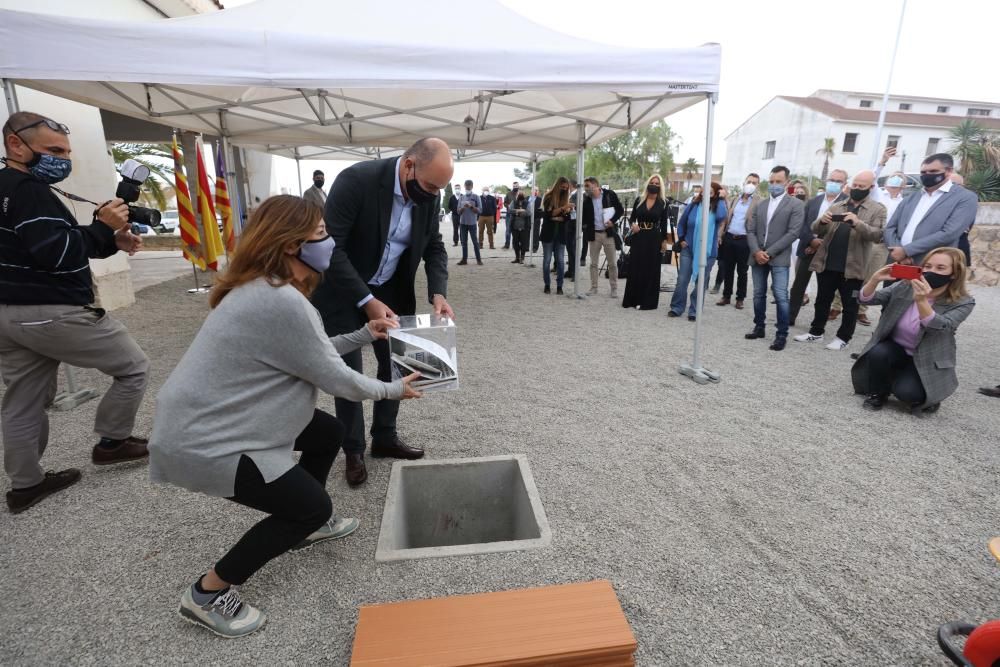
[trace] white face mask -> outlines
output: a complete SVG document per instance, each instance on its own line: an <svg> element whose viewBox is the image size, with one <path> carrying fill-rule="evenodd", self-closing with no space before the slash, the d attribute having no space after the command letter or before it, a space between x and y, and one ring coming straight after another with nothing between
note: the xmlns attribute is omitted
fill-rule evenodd
<svg viewBox="0 0 1000 667"><path fill-rule="evenodd" d="M746 183L743 187L743 193L746 195L753 195L757 190L757 186L751 183Z"/></svg>

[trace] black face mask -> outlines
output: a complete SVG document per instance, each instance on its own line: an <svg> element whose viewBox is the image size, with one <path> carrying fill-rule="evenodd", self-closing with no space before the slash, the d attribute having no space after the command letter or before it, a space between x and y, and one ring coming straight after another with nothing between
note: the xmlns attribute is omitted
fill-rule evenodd
<svg viewBox="0 0 1000 667"><path fill-rule="evenodd" d="M320 178L316 178L315 180L314 178L314 184L317 188L321 188L323 187L325 183L325 179Z"/></svg>
<svg viewBox="0 0 1000 667"><path fill-rule="evenodd" d="M794 196L803 201L805 201L807 198L805 194L798 194Z"/></svg>
<svg viewBox="0 0 1000 667"><path fill-rule="evenodd" d="M922 185L927 188L933 187L941 183L947 178L947 174L943 172L941 173L921 173L920 177Z"/></svg>
<svg viewBox="0 0 1000 667"><path fill-rule="evenodd" d="M870 189L852 188L850 191L850 197L852 201L856 202L860 202L868 196Z"/></svg>
<svg viewBox="0 0 1000 667"><path fill-rule="evenodd" d="M947 285L954 279L949 275L944 275L929 271L924 271L923 276L925 280L933 290Z"/></svg>
<svg viewBox="0 0 1000 667"><path fill-rule="evenodd" d="M646 189L648 193L655 195L659 194L660 190L660 186L650 184L652 185L648 185Z"/></svg>
<svg viewBox="0 0 1000 667"><path fill-rule="evenodd" d="M432 202L436 199L437 195L427 191L421 187L415 176L415 165L414 167L414 178L407 179L405 183L406 191L409 200L418 206Z"/></svg>

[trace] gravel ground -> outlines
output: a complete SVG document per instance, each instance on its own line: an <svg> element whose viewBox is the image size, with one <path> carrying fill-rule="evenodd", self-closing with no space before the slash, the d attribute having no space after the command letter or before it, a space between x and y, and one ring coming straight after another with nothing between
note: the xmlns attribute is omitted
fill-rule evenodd
<svg viewBox="0 0 1000 667"><path fill-rule="evenodd" d="M995 590L1000 568L985 549L997 526L999 402L974 393L977 386L1000 383L995 324L1000 310L1000 290L975 289L979 305L959 334L961 389L931 418L917 419L892 406L875 415L862 411L849 383L850 349L861 349L867 328L844 354L794 342L782 353L770 352L765 341L745 341L752 311L707 307L704 364L722 374L722 384L699 386L676 373L678 363L689 359L695 325L657 312L624 311L606 292L583 302L541 294L540 270L509 265L509 253L486 250L486 266L451 267L450 296L458 315L463 389L403 405L400 433L435 458L527 453L553 533L553 546L538 551L376 565L373 558L391 461L369 461L370 482L358 491L347 488L339 456L328 488L341 515L361 517L361 530L345 540L276 559L244 587L245 597L269 613L268 626L250 638L229 644L175 616L179 593L261 515L219 500L149 483L144 466L97 470L88 462L94 401L70 413L53 413L48 468L82 467L82 482L21 515L0 514L0 664L348 663L358 605L603 578L611 579L639 642L640 665L942 664L933 633L941 621L998 617ZM151 386L139 415L138 433L150 432L156 391L193 338L206 312L205 297L186 294L188 277L143 289L136 305L118 313L153 361ZM110 383L98 374L80 372L83 383L103 389Z"/></svg>

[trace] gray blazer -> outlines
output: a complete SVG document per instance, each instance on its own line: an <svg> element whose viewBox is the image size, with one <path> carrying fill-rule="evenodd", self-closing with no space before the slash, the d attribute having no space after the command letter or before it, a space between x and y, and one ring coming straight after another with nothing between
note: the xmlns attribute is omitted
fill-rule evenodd
<svg viewBox="0 0 1000 667"><path fill-rule="evenodd" d="M769 265L779 267L789 267L791 262L791 246L798 237L804 221L804 203L791 195L785 194L774 212L768 234L767 215L770 198L762 199L753 209L747 225L747 238L752 260L753 254L759 250L764 250L770 257ZM765 235L768 239L765 245Z"/></svg>
<svg viewBox="0 0 1000 667"><path fill-rule="evenodd" d="M914 363L926 392L926 406L939 403L952 394L957 388L955 333L958 327L971 313L976 303L970 295L955 302L943 302L939 300L931 304L936 316L922 328L914 356ZM885 306L877 327L852 369L852 382L856 393L866 393L868 385L867 364L864 357L875 345L891 336L898 322L913 302L912 289L908 281L899 281L890 287L878 290L874 293L871 303Z"/></svg>
<svg viewBox="0 0 1000 667"><path fill-rule="evenodd" d="M960 236L974 223L978 206L977 194L953 183L950 191L943 194L930 208L916 229L911 243L903 247L908 257L912 258L915 264L921 264L926 253L938 247L956 247ZM889 248L902 246L901 238L914 211L922 196L921 192L915 192L901 202L884 229L884 242Z"/></svg>
<svg viewBox="0 0 1000 667"><path fill-rule="evenodd" d="M307 189L303 194L303 198L317 204L322 209L325 207L326 195L321 188L319 188L314 184Z"/></svg>

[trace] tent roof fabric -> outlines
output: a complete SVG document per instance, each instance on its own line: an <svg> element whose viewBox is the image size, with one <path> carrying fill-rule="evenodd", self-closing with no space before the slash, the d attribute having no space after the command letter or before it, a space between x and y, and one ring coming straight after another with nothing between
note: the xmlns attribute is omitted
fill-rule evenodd
<svg viewBox="0 0 1000 667"><path fill-rule="evenodd" d="M717 44L683 49L643 49L605 45L575 38L529 21L495 0L478 1L472 27L448 0L424 0L418 7L398 1L351 4L350 11L326 0L259 0L221 12L153 22L130 22L75 18L0 10L0 76L22 85L120 113L191 131L228 136L233 144L261 149L289 157L359 159L390 155L424 136L439 136L455 149L459 159L524 160L595 144L632 129L648 125L717 92L722 51ZM483 41L479 27L488 24L496 38ZM41 37L59 49L37 49ZM454 25L454 34L442 35L442 26Z"/></svg>

